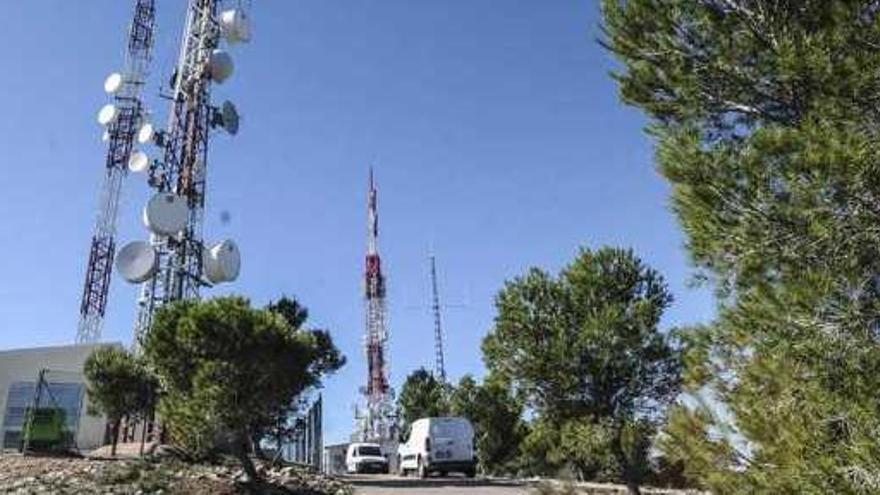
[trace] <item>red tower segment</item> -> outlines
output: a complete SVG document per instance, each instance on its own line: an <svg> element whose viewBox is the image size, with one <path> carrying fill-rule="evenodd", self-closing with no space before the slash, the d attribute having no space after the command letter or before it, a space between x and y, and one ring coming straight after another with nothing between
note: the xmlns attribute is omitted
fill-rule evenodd
<svg viewBox="0 0 880 495"><path fill-rule="evenodd" d="M367 407L366 416L362 418L359 436L362 440L373 440L388 439L392 437L393 423L391 401L392 391L389 384L387 349L388 336L385 309L386 284L381 265L381 260L378 250L378 216L377 193L371 169L370 172L368 194L368 237L364 279L366 310L365 354L368 366L367 382L364 391Z"/></svg>

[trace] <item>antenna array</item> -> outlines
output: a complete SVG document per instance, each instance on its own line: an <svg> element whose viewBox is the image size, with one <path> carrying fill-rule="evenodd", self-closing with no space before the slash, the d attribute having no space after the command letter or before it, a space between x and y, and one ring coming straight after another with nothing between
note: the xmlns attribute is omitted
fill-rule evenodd
<svg viewBox="0 0 880 495"><path fill-rule="evenodd" d="M234 105L227 101L218 107L211 104L212 83L223 83L233 72L232 56L220 46L224 40L229 45L250 40L249 19L238 1L233 8L222 9L223 0L189 0L185 27L177 66L172 77L171 108L166 129L157 129L149 120L139 95L147 74L147 67L154 42L155 11L154 0L137 0L128 45L126 72L110 74L104 88L115 100L101 109L97 120L106 127L105 138L109 143L105 183L102 190L101 208L93 238L83 297L77 342L98 341L106 306L115 250L115 227L122 181L128 172L146 172L154 195L143 210L143 222L151 233L149 242L133 241L124 246L115 258L116 269L129 282L142 284L135 330L134 347L139 348L157 307L175 300L199 297L200 288L236 280L240 267L240 255L236 244L231 239L206 247L202 236L209 137L212 129L222 129L231 135L237 134L240 119ZM135 141L141 145L153 144L160 149L161 159L152 159L145 151L135 149Z"/></svg>
<svg viewBox="0 0 880 495"><path fill-rule="evenodd" d="M140 98L140 92L147 74L154 40L155 12L154 0L137 0L127 42L127 53L124 73L112 73L105 82L105 90L113 96L113 103L106 105L99 114L99 122L106 127L104 136L108 144L104 180L101 190L99 210L91 245L80 309L80 318L76 338L79 343L99 341L110 288L110 279L115 252L115 235L122 182L127 173L127 167L133 147L134 136L144 116L144 107Z"/></svg>
<svg viewBox="0 0 880 495"><path fill-rule="evenodd" d="M222 128L232 135L238 132L238 116L234 106L227 101L220 109L211 105L211 91L213 83L223 83L233 72L232 57L219 46L224 38L229 44L249 40L250 30L245 13L237 8L220 12L221 0L190 0L178 64L172 77L173 85L172 103L166 131L156 131L151 127L142 133L163 150L162 160L153 160L148 167L148 183L157 193L144 213L144 220L151 232L150 243L154 251L155 269L142 285L135 331L135 347L140 347L157 308L171 301L199 297L201 287L237 279L241 256L234 242L228 240L209 248L204 244L202 231L205 201L209 138L211 129Z"/></svg>

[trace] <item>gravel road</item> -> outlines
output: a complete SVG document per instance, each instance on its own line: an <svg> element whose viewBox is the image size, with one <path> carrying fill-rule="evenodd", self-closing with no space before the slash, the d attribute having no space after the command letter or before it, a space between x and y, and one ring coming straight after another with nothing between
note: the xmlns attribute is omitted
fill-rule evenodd
<svg viewBox="0 0 880 495"><path fill-rule="evenodd" d="M346 477L344 480L354 485L356 495L456 495L529 495L529 490L520 484L511 482L460 478L431 478L423 480L411 477L403 478L393 475L359 475Z"/></svg>

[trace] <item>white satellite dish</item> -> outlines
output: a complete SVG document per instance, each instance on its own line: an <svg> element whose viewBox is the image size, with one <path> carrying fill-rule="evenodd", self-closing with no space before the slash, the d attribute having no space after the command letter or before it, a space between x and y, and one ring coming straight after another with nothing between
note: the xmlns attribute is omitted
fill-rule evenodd
<svg viewBox="0 0 880 495"><path fill-rule="evenodd" d="M235 242L231 240L225 240L207 249L203 253L203 264L204 272L209 281L215 284L225 282L230 282L236 280L239 276L241 261L240 252Z"/></svg>
<svg viewBox="0 0 880 495"><path fill-rule="evenodd" d="M233 61L229 53L223 50L216 49L211 52L208 64L209 73L212 79L220 84L233 74L234 67Z"/></svg>
<svg viewBox="0 0 880 495"><path fill-rule="evenodd" d="M211 283L216 284L223 282L223 277L219 266L219 262L214 258L209 248L203 248L203 272L206 277Z"/></svg>
<svg viewBox="0 0 880 495"><path fill-rule="evenodd" d="M117 93L121 88L124 81L123 76L119 73L111 73L105 80L104 84L104 88L105 92L112 95Z"/></svg>
<svg viewBox="0 0 880 495"><path fill-rule="evenodd" d="M251 32L249 18L242 9L232 9L221 12L219 23L222 35L231 43L244 42L249 42Z"/></svg>
<svg viewBox="0 0 880 495"><path fill-rule="evenodd" d="M142 144L146 144L152 141L154 137L155 133L154 128L151 123L147 122L142 125L138 131L137 135L137 139L138 143Z"/></svg>
<svg viewBox="0 0 880 495"><path fill-rule="evenodd" d="M110 135L109 131L105 129L102 135L102 141L105 142L109 141L110 137Z"/></svg>
<svg viewBox="0 0 880 495"><path fill-rule="evenodd" d="M142 151L136 151L131 153L128 163L128 167L131 172L137 173L146 171L149 167L150 161L148 155Z"/></svg>
<svg viewBox="0 0 880 495"><path fill-rule="evenodd" d="M140 283L146 281L156 273L158 266L158 257L156 251L148 243L141 241L134 241L124 246L118 253L116 257L116 267L118 271L124 279L132 283Z"/></svg>
<svg viewBox="0 0 880 495"><path fill-rule="evenodd" d="M240 117L234 104L228 100L223 103L219 109L215 109L211 124L215 127L221 127L231 135L236 135L239 129Z"/></svg>
<svg viewBox="0 0 880 495"><path fill-rule="evenodd" d="M143 211L143 221L146 227L155 234L167 236L174 235L184 229L187 223L189 213L187 203L185 198L171 193L158 193L149 200Z"/></svg>
<svg viewBox="0 0 880 495"><path fill-rule="evenodd" d="M119 111L115 105L111 104L107 104L101 108L98 114L98 122L105 127L111 125L115 121L118 116Z"/></svg>

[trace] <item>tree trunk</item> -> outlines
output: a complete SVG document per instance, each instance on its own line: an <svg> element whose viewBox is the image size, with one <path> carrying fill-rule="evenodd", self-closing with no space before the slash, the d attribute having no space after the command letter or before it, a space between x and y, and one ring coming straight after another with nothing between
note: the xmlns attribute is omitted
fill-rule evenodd
<svg viewBox="0 0 880 495"><path fill-rule="evenodd" d="M239 434L235 440L235 452L237 457L241 463L243 468L249 479L249 483L257 483L259 480L259 475L249 455L248 441L250 437L246 434Z"/></svg>
<svg viewBox="0 0 880 495"><path fill-rule="evenodd" d="M122 418L118 418L113 421L112 431L111 458L116 456L117 447L121 424Z"/></svg>
<svg viewBox="0 0 880 495"><path fill-rule="evenodd" d="M142 428L140 445L139 450L139 455L142 457L144 454L144 450L146 441L147 429L149 421L147 416L145 414L141 422Z"/></svg>
<svg viewBox="0 0 880 495"><path fill-rule="evenodd" d="M625 454L622 442L622 431L619 427L612 445L614 455L622 468L622 477L626 485L628 495L641 495L640 486L641 477L638 467L633 465L632 460Z"/></svg>
<svg viewBox="0 0 880 495"><path fill-rule="evenodd" d="M635 481L633 481L627 480L627 491L629 495L641 495L639 483Z"/></svg>

